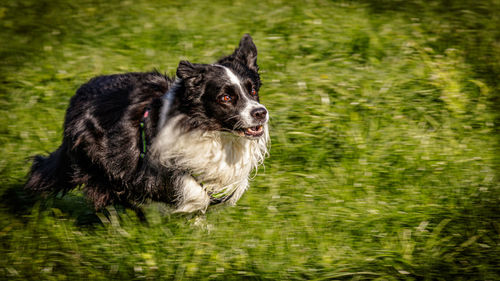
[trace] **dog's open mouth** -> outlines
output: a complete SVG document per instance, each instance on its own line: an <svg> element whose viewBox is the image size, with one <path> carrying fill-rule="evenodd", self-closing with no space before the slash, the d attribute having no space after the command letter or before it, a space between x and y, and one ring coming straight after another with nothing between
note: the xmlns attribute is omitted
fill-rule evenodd
<svg viewBox="0 0 500 281"><path fill-rule="evenodd" d="M263 126L261 125L258 126L240 129L237 131L240 136L259 137L263 135L264 131Z"/></svg>

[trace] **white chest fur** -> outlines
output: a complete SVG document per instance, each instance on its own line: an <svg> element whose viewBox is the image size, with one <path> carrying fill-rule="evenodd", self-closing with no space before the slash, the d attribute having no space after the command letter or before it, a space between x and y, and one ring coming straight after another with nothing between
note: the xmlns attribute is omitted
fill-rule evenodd
<svg viewBox="0 0 500 281"><path fill-rule="evenodd" d="M197 131L184 132L178 125L178 121L183 116L178 116L169 120L159 133L153 142L151 151L161 164L176 169L180 168L188 170L198 183L203 182L203 189L206 194L196 195L204 197L199 199L206 201L207 194L226 193L234 194L228 202L234 204L246 190L250 173L262 163L267 153L268 131L267 124L264 128L265 132L263 136L257 139L251 139L240 137L230 133L214 131L209 132ZM185 190L190 193L193 190ZM191 189L194 187L186 187Z"/></svg>

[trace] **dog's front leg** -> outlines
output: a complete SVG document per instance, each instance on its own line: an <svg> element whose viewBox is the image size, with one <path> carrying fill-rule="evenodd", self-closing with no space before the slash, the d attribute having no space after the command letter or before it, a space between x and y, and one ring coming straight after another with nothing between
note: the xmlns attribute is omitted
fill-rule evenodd
<svg viewBox="0 0 500 281"><path fill-rule="evenodd" d="M210 203L210 198L201 185L197 183L195 179L190 175L184 175L179 179L178 183L178 187L177 202L175 212L189 213L193 212L200 211L204 213L208 207Z"/></svg>

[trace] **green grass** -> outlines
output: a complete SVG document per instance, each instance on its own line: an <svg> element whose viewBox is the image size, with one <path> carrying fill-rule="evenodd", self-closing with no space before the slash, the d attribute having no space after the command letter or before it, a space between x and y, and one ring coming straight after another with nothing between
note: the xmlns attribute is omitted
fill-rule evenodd
<svg viewBox="0 0 500 281"><path fill-rule="evenodd" d="M207 1L104 1L7 1L0 3L0 193L4 196L0 211L0 279L13 280L247 279L324 280L498 280L500 276L500 194L498 176L498 116L500 57L498 46L499 1L493 0L470 4L466 2L412 1L220 1L212 4ZM180 59L207 64L233 51L244 32L252 35L258 48L262 80L261 99L271 112L271 153L238 206L212 209L204 216L170 215L160 203L145 206L149 224L141 224L132 211L113 207L95 217L78 191L62 198L32 201L19 191L30 165L27 156L53 151L60 143L65 108L77 87L95 75L155 69L173 75Z"/></svg>

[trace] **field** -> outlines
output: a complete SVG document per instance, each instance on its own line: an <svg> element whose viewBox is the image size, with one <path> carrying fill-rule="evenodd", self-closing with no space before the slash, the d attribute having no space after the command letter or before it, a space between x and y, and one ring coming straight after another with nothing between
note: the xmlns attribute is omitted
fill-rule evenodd
<svg viewBox="0 0 500 281"><path fill-rule="evenodd" d="M0 253L0 280L180 280L184 279L327 280L500 280L500 186L499 182L500 42L500 1L391 1L282 1L125 1L5 0L0 5ZM233 51L244 32L251 34L258 48L263 85L260 94L271 115L271 155L255 175L251 187L236 206L210 209L204 216L171 215L163 203L146 204L147 223L141 223L132 211L116 205L96 214L77 189L63 198L36 199L21 191L33 155L50 153L60 144L65 110L77 87L95 75L155 69L173 75L180 59L207 64Z"/></svg>

